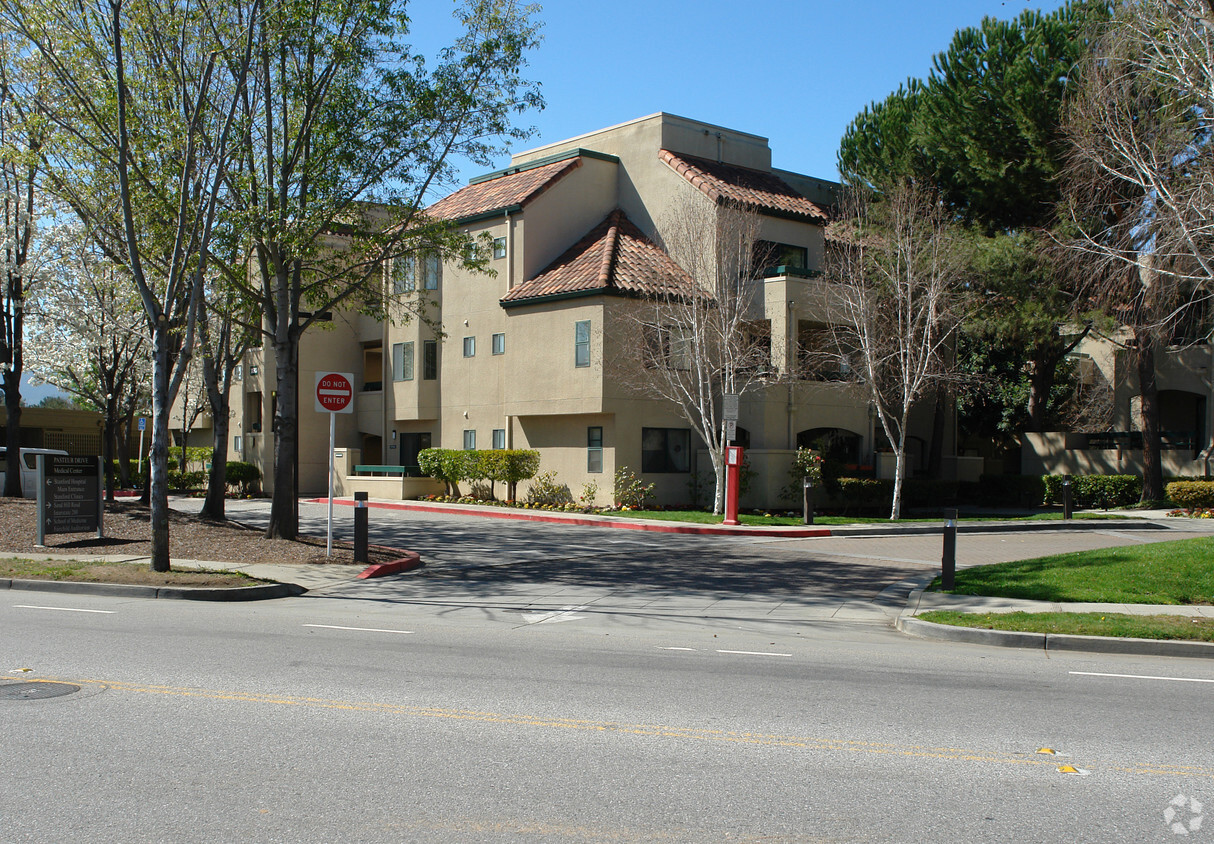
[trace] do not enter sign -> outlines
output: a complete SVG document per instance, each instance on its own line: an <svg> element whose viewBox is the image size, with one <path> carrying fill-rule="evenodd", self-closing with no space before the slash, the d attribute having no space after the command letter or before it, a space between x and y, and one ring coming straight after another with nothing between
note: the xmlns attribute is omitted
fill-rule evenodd
<svg viewBox="0 0 1214 844"><path fill-rule="evenodd" d="M348 413L353 413L353 373L318 372L316 382L316 408L317 412Z"/></svg>

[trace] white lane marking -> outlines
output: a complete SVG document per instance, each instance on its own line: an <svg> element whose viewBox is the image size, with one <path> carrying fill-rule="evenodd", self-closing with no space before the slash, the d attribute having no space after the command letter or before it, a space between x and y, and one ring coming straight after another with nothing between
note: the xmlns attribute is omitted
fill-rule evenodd
<svg viewBox="0 0 1214 844"><path fill-rule="evenodd" d="M694 651L697 649L685 647L660 647L659 649L674 651Z"/></svg>
<svg viewBox="0 0 1214 844"><path fill-rule="evenodd" d="M12 605L16 608L24 608L42 610L104 614L115 614L115 611L108 611L92 609L87 609L63 607L40 606L30 605Z"/></svg>
<svg viewBox="0 0 1214 844"><path fill-rule="evenodd" d="M574 614L587 608L584 606L567 606L558 611L523 613L523 619L529 624L556 623L581 619L585 617Z"/></svg>
<svg viewBox="0 0 1214 844"><path fill-rule="evenodd" d="M1107 673L1072 671L1067 673L1074 675L1118 678L1172 681L1187 682L1210 683L1214 683L1214 679L1188 678L1145 675L1138 675Z"/></svg>
<svg viewBox="0 0 1214 844"><path fill-rule="evenodd" d="M786 657L790 657L793 655L789 653L757 652L734 650L724 650L718 649L717 652L724 654L749 655Z"/></svg>
<svg viewBox="0 0 1214 844"><path fill-rule="evenodd" d="M388 629L370 628L352 627L332 625L314 624L304 624L301 626L308 627L330 629L352 631L385 633L404 634L412 634L412 631Z"/></svg>

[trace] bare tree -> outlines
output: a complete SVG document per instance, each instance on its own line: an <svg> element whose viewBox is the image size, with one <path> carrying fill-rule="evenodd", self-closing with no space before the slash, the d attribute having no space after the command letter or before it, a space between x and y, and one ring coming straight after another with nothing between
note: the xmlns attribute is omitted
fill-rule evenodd
<svg viewBox="0 0 1214 844"><path fill-rule="evenodd" d="M726 428L722 413L723 396L744 394L773 381L769 329L763 318L762 285L752 277L762 217L757 211L733 204L712 204L697 197L675 206L661 222L659 245L675 264L667 264L628 317L633 340L620 378L638 393L672 403L708 450L715 479L714 513L721 513L724 505Z"/></svg>
<svg viewBox="0 0 1214 844"><path fill-rule="evenodd" d="M1205 307L1214 275L1214 220L1214 164L1209 153L1214 122L1214 6L1195 0L1151 0L1120 3L1080 71L1065 123L1070 149L1062 211L1076 234L1069 246L1091 281L1086 295L1106 308L1132 335L1126 346L1139 379L1143 441L1143 501L1164 497L1156 357L1159 349L1188 339L1180 329Z"/></svg>
<svg viewBox="0 0 1214 844"><path fill-rule="evenodd" d="M944 208L932 194L906 181L877 198L860 188L845 196L833 233L836 245L828 251L827 276L837 284L827 309L839 354L850 354L855 358L854 375L868 386L869 397L884 432L895 452L895 477L890 519L900 518L901 496L906 470L905 456L911 411L919 401L944 382L949 370L952 341L964 315L963 262Z"/></svg>

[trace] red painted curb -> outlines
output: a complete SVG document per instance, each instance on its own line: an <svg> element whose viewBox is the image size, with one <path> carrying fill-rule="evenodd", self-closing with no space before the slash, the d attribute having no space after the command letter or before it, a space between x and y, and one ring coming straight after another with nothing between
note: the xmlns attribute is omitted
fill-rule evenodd
<svg viewBox="0 0 1214 844"><path fill-rule="evenodd" d="M405 552L406 556L386 563L372 565L357 575L357 579L366 579L378 577L409 571L420 567L421 563L420 555L416 552Z"/></svg>
<svg viewBox="0 0 1214 844"><path fill-rule="evenodd" d="M796 538L829 537L833 535L829 528L809 528L702 525L656 522L626 521L600 517L561 515L531 511L522 511L512 508L476 507L462 507L458 505L435 506L418 502L396 503L367 501L367 506L376 508L518 520L678 534L753 536ZM353 500L334 499L335 505L354 506ZM309 503L328 503L326 498L309 499Z"/></svg>

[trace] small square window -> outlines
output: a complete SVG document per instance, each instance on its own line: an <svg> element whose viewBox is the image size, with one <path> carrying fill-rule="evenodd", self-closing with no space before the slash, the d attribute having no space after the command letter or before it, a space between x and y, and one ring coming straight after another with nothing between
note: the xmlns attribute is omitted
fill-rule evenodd
<svg viewBox="0 0 1214 844"><path fill-rule="evenodd" d="M493 259L501 259L506 257L506 238L504 237L493 238Z"/></svg>
<svg viewBox="0 0 1214 844"><path fill-rule="evenodd" d="M239 454L242 450L242 436L235 436L233 440L233 452Z"/></svg>
<svg viewBox="0 0 1214 844"><path fill-rule="evenodd" d="M476 430L463 430L463 446L464 450L476 450Z"/></svg>
<svg viewBox="0 0 1214 844"><path fill-rule="evenodd" d="M492 355L501 355L505 353L505 337L504 333L492 334Z"/></svg>
<svg viewBox="0 0 1214 844"><path fill-rule="evenodd" d="M239 364L234 367L233 374L233 378L235 381L239 381L243 380L243 370L244 368L242 364Z"/></svg>
<svg viewBox="0 0 1214 844"><path fill-rule="evenodd" d="M505 429L494 429L492 433L492 449L505 449L506 445L506 433Z"/></svg>
<svg viewBox="0 0 1214 844"><path fill-rule="evenodd" d="M475 336L463 337L463 356L466 358L475 356L476 348Z"/></svg>

